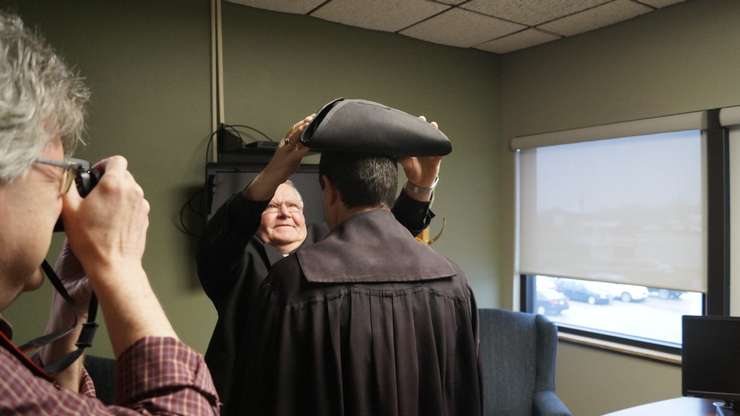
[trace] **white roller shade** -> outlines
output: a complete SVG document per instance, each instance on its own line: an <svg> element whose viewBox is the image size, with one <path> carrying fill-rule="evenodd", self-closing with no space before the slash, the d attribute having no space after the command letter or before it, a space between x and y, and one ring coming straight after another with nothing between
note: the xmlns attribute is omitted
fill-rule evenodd
<svg viewBox="0 0 740 416"><path fill-rule="evenodd" d="M704 142L699 129L692 130L533 148L519 152L520 198L520 273L537 274L588 279L692 291L706 291L706 192Z"/></svg>
<svg viewBox="0 0 740 416"><path fill-rule="evenodd" d="M707 120L706 112L702 111L675 115L657 118L652 118L584 128L517 137L511 140L510 144L511 150L521 150L539 147L607 139L645 135L668 132L692 130L698 130L706 128ZM740 107L737 113L740 121Z"/></svg>
<svg viewBox="0 0 740 416"><path fill-rule="evenodd" d="M735 107L731 107L720 109L720 124L725 127L731 127L740 126L740 105Z"/></svg>

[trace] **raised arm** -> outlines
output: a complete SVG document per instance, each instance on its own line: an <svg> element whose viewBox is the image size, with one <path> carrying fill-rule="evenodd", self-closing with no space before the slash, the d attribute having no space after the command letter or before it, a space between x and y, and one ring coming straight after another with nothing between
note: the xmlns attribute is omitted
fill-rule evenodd
<svg viewBox="0 0 740 416"><path fill-rule="evenodd" d="M406 176L407 181L392 210L396 219L410 231L415 237L428 227L434 215L430 209L434 188L437 183L442 160L442 156L429 156L427 157L408 157L400 160ZM433 127L438 128L436 121L431 123ZM421 118L426 121L423 115Z"/></svg>
<svg viewBox="0 0 740 416"><path fill-rule="evenodd" d="M246 246L255 234L260 224L260 214L266 207L269 201L249 201L241 192L234 195L221 206L207 224L205 233L199 244L197 258L198 273L200 281L206 293L218 308L225 296L229 293L244 270L244 253Z"/></svg>
<svg viewBox="0 0 740 416"><path fill-rule="evenodd" d="M121 157L112 157L101 162L97 167L105 172L98 185L85 199L80 198L74 187L65 195L62 213L70 248L75 253L97 296L105 317L112 346L118 362L119 407L106 408L97 400L70 392L59 392L50 384L42 383L34 393L47 413L53 414L62 409L86 409L85 414L129 414L133 411L160 414L184 413L193 414L216 414L219 403L210 375L202 357L179 341L151 287L141 262L145 246L148 223L149 204L143 196L143 191L127 169L127 161Z"/></svg>

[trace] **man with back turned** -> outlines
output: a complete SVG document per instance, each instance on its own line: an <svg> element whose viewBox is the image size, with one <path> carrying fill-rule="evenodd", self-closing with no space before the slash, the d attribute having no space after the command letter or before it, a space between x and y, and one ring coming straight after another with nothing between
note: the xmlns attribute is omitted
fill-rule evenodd
<svg viewBox="0 0 740 416"><path fill-rule="evenodd" d="M225 405L225 414L288 415L306 414L339 415L476 415L482 412L478 356L477 311L473 295L462 272L456 265L427 246L419 243L393 216L389 209L396 191L397 165L394 159L380 155L323 152L319 172L325 218L332 232L323 240L302 248L276 263L256 294L247 317L245 334L240 341L243 349L234 368L244 378L236 378L231 386L232 398ZM294 171L307 151L297 140L287 144L292 150L282 163Z"/></svg>

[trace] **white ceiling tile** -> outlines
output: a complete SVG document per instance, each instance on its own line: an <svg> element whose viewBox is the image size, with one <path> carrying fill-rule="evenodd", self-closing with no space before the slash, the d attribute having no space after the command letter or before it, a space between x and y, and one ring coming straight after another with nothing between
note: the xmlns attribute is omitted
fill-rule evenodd
<svg viewBox="0 0 740 416"><path fill-rule="evenodd" d="M539 26L539 28L555 33L563 35L570 36L603 27L629 19L653 10L648 7L629 0L617 0L607 4Z"/></svg>
<svg viewBox="0 0 740 416"><path fill-rule="evenodd" d="M305 14L321 4L325 0L227 0L227 1L256 8L264 9L281 12L297 14Z"/></svg>
<svg viewBox="0 0 740 416"><path fill-rule="evenodd" d="M570 0L566 1L560 0L473 0L461 6L466 9L472 10L520 23L530 25L534 25L549 21L564 16L585 10L589 8L603 4L611 0Z"/></svg>
<svg viewBox="0 0 740 416"><path fill-rule="evenodd" d="M333 0L313 13L312 16L339 23L369 29L394 32L400 30L428 17L447 9L449 6L424 0Z"/></svg>
<svg viewBox="0 0 740 416"><path fill-rule="evenodd" d="M640 0L640 2L657 8L661 8L686 1L687 0Z"/></svg>
<svg viewBox="0 0 740 416"><path fill-rule="evenodd" d="M443 13L400 32L405 35L419 39L441 44L460 47L472 47L487 41L526 28L524 26L482 15L461 9L456 8Z"/></svg>
<svg viewBox="0 0 740 416"><path fill-rule="evenodd" d="M551 34L540 31L536 29L528 29L523 31L478 45L476 48L486 51L497 53L506 53L517 50L526 48L559 39L559 37Z"/></svg>

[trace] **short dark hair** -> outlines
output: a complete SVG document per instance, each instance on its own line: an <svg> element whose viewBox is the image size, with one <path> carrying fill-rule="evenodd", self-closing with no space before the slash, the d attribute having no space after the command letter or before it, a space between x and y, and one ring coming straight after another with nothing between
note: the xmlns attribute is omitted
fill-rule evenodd
<svg viewBox="0 0 740 416"><path fill-rule="evenodd" d="M326 176L339 191L343 204L349 208L368 206L375 206L383 204L389 207L393 205L397 186L398 169L396 160L390 157L365 154L336 152L322 152L319 168L319 176Z"/></svg>

